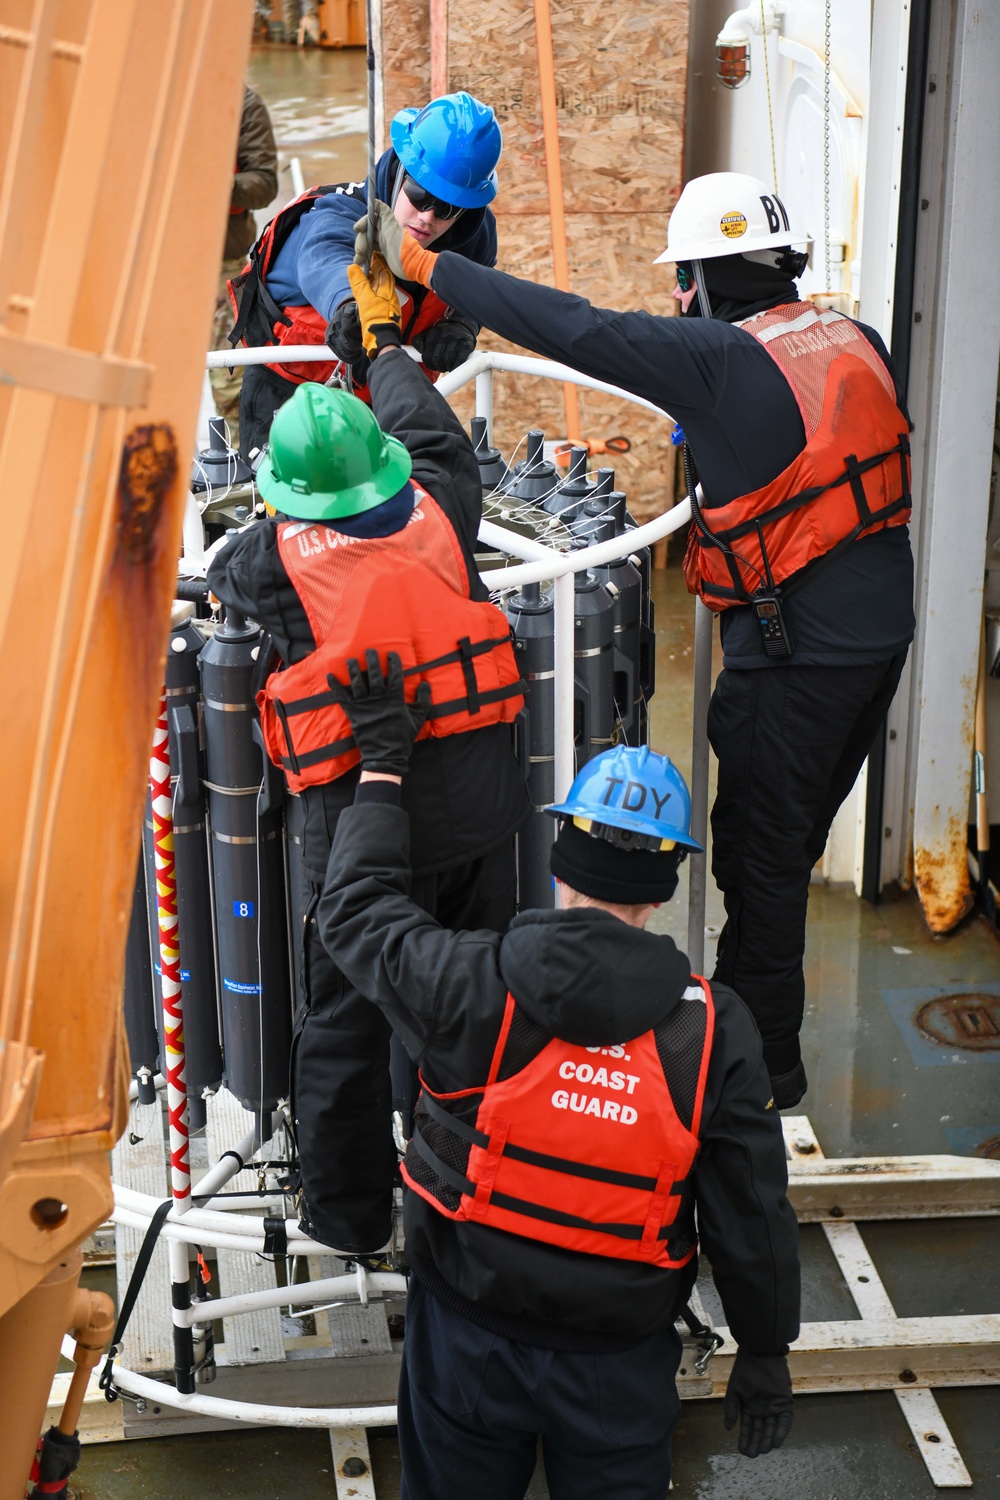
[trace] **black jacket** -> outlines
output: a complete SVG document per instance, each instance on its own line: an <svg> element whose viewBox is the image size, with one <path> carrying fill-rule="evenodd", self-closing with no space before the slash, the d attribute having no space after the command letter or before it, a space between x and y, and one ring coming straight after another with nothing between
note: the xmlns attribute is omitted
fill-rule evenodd
<svg viewBox="0 0 1000 1500"><path fill-rule="evenodd" d="M522 346L630 391L660 406L682 425L690 444L708 505L723 505L772 481L805 447L805 431L792 390L775 361L752 335L728 322L595 308L586 299L478 266L443 251L437 258L432 279L434 291L458 311ZM762 655L758 624L750 607L729 608L721 618L726 667L767 667L777 665L857 665L887 660L906 647L913 634L913 568L907 527L894 527L855 542L838 557L803 570L783 609L794 652L777 662ZM861 327L882 359L890 357L875 330Z"/></svg>
<svg viewBox="0 0 1000 1500"><path fill-rule="evenodd" d="M422 875L469 861L511 838L530 811L525 785L512 752L510 729L503 724L421 743L414 748L404 801L413 821L414 866ZM478 466L469 439L448 405L409 356L395 352L381 356L372 366L370 387L374 412L383 430L403 441L413 459L413 476L437 501L456 531L467 564L473 599L487 599L472 556L483 505ZM216 557L208 572L208 584L219 599L247 614L269 632L284 663L293 664L315 649L315 641L304 609L281 560L277 546L277 521L269 518L238 534ZM303 855L306 872L315 883L322 883L337 817L352 800L359 773L355 770L324 786L303 791L306 815Z"/></svg>
<svg viewBox="0 0 1000 1500"><path fill-rule="evenodd" d="M596 908L520 914L504 938L486 931L451 933L409 900L408 820L385 783L366 783L338 826L317 916L324 945L351 982L381 1008L433 1090L447 1092L475 1088L486 1081L509 989L528 1016L552 1035L587 1047L620 1043L663 1022L690 981L689 963L670 938L641 931ZM797 1335L799 1298L796 1220L785 1196L787 1177L780 1121L772 1105L756 1027L741 1001L725 986L713 986L717 1017L694 1181L701 1238L735 1339L757 1354L780 1352ZM508 1338L545 1347L610 1349L634 1344L672 1323L687 1298L696 1270L694 1260L680 1272L564 1250L491 1228L447 1219L416 1193L406 1192L406 1257L427 1288L462 1314Z"/></svg>

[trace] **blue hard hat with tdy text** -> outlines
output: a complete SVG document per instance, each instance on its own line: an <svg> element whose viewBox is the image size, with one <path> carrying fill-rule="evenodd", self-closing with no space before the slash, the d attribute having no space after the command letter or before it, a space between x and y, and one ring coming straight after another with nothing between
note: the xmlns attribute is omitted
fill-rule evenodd
<svg viewBox="0 0 1000 1500"><path fill-rule="evenodd" d="M690 797L684 778L669 759L646 746L634 747L622 745L593 757L579 772L565 801L545 809L550 815L572 818L577 827L598 837L606 837L604 830L620 830L624 838L613 841L626 843L629 833L638 837L646 848L668 849L675 844L701 852L702 847L690 834Z"/></svg>

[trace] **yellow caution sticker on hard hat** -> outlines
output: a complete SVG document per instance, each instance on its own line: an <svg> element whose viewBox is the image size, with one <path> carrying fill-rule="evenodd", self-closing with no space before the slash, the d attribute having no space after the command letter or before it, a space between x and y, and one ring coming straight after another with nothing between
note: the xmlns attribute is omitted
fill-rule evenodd
<svg viewBox="0 0 1000 1500"><path fill-rule="evenodd" d="M745 215L737 210L723 215L720 221L720 229L723 235L730 239L740 238L747 230L747 220Z"/></svg>

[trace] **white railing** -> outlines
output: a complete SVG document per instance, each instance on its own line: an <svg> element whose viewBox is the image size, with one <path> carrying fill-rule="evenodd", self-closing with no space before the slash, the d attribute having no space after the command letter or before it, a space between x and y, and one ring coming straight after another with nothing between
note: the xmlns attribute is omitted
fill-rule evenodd
<svg viewBox="0 0 1000 1500"><path fill-rule="evenodd" d="M531 582L552 581L554 598L555 794L560 801L569 791L574 775L574 575L581 570L599 567L653 545L682 527L692 517L689 499L653 520L614 538L565 553L490 521L482 521L479 537L490 546L520 560L519 564L480 575L490 591L509 592ZM321 1428L391 1425L396 1421L395 1407L303 1408L226 1400L201 1394L187 1395L115 1363L115 1382L134 1396L198 1414L258 1424ZM494 371L545 378L601 391L656 411L661 410L638 396L557 363L519 355L477 352L460 368L441 377L436 388L446 397L475 380L477 414L486 419L488 438L492 431ZM278 1305L309 1305L354 1294L359 1302L404 1291L404 1279L393 1274L357 1274L236 1295L183 1313L188 1326L200 1315L231 1317ZM263 1254L263 1225L259 1216L192 1205L183 1215L171 1210L160 1232L177 1248L188 1243ZM704 844L707 826L708 754L705 720L711 677L711 618L699 602L695 638L695 714L691 786L693 836ZM332 352L325 346L306 345L218 351L207 355L208 368L329 360ZM694 971L699 971L703 961L705 883L704 860L690 860L688 949ZM115 1223L145 1229L160 1200L116 1186L114 1217ZM337 1251L311 1240L291 1219L285 1222L290 1256L337 1255ZM239 1170L239 1163L231 1157L222 1159L204 1181L214 1194ZM247 1142L241 1142L239 1156L245 1158Z"/></svg>

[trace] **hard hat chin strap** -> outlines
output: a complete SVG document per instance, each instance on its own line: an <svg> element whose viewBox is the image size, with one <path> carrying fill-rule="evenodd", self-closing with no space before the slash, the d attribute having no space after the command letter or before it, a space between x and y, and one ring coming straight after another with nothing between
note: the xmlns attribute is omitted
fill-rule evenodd
<svg viewBox="0 0 1000 1500"><path fill-rule="evenodd" d="M713 316L705 280L702 260L696 260L691 261L697 292L701 316L710 320Z"/></svg>

